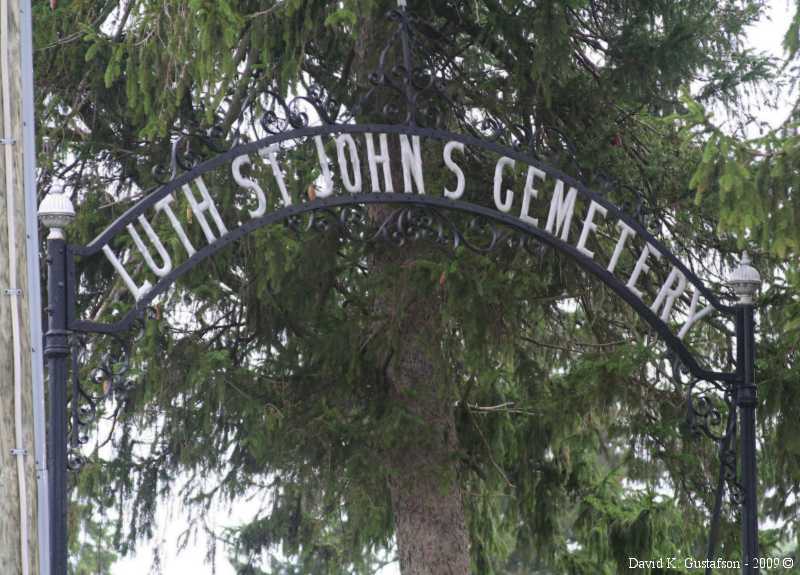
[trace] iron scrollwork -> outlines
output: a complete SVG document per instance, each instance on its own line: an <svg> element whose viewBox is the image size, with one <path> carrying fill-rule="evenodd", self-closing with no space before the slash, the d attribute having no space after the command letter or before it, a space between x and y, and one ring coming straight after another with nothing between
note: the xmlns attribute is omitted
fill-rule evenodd
<svg viewBox="0 0 800 575"><path fill-rule="evenodd" d="M266 135L276 135L317 124L331 125L337 122L341 108L340 103L324 91L322 87L313 84L306 89L306 94L287 99L276 91L269 89L262 92L260 96L266 98L263 106L264 112L257 122ZM152 175L158 184L163 185L173 180L182 173L190 171L209 157L223 153L239 143L240 134L230 132L223 127L224 119L219 118L208 128L191 126L172 136L169 142L169 163L155 165L152 170Z"/></svg>
<svg viewBox="0 0 800 575"><path fill-rule="evenodd" d="M686 397L686 419L689 431L695 437L705 437L714 441L718 446L719 458L719 467L716 491L710 518L710 531L708 545L708 559L713 558L716 550L725 492L734 512L739 512L744 502L744 491L737 471L737 407L734 395L735 390L733 382L708 381L691 376L678 358L672 358L672 375L679 390L685 389Z"/></svg>
<svg viewBox="0 0 800 575"><path fill-rule="evenodd" d="M163 185L176 178L180 173L188 171L198 165L211 154L219 154L227 151L226 135L219 124L214 124L210 128L204 129L197 127L191 127L179 133L169 143L170 154L168 164L156 164L150 172L158 184Z"/></svg>
<svg viewBox="0 0 800 575"><path fill-rule="evenodd" d="M736 427L737 408L732 395L732 390L726 390L721 398L706 390L697 391L695 387L687 392L687 419L691 432L696 436L705 436L716 442L719 447L720 469L721 484L725 484L732 505L738 507L743 501L742 487L737 476ZM723 409L727 411L727 417L723 417Z"/></svg>
<svg viewBox="0 0 800 575"><path fill-rule="evenodd" d="M447 77L454 75L455 63L446 57L442 48L446 42L402 7L388 11L387 19L396 24L394 31L380 52L376 69L371 72L368 77L371 87L354 106L354 116L364 111L373 95L384 89L395 96L390 103L385 104L380 112L384 117L395 118L405 124L415 126L419 125L434 126L442 121L447 112L456 109L455 103L446 90ZM403 110L396 102L402 102Z"/></svg>
<svg viewBox="0 0 800 575"><path fill-rule="evenodd" d="M117 399L116 415L125 397L136 386L132 374L132 350L135 342L143 332L143 323L139 321L133 334L97 334L77 333L73 334L71 345L71 393L69 405L69 414L67 466L70 471L78 471L88 462L82 448L89 442L88 428L98 421L101 404L110 399Z"/></svg>
<svg viewBox="0 0 800 575"><path fill-rule="evenodd" d="M372 212L364 206L347 206L336 208L322 208L303 215L287 218L286 225L296 233L316 232L320 233L335 229L349 241L372 243L379 242L398 247L411 242L424 241L452 252L462 248L477 254L489 254L500 250L522 248L532 255L539 256L542 246L523 234L509 229L485 216L462 216L427 206L407 206L391 209L384 212Z"/></svg>
<svg viewBox="0 0 800 575"><path fill-rule="evenodd" d="M315 120L328 125L336 123L340 109L340 103L327 93L318 84L313 84L307 88L305 95L296 96L288 100L276 91L270 90L265 91L264 95L269 99L266 109L259 122L265 132L272 135L307 127Z"/></svg>
<svg viewBox="0 0 800 575"><path fill-rule="evenodd" d="M737 409L734 394L734 388L731 382L707 381L690 375L678 358L672 358L672 371L675 382L679 389L685 389L686 397L686 420L690 433L696 437L706 437L717 443L720 448L720 474L724 476L732 503L740 504L741 488L736 477L736 452L735 445Z"/></svg>

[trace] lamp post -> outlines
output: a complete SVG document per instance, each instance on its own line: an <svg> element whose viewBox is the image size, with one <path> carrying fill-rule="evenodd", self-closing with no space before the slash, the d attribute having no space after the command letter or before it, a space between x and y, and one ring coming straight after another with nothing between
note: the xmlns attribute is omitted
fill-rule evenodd
<svg viewBox="0 0 800 575"><path fill-rule="evenodd" d="M736 306L737 372L738 376L735 399L740 415L741 439L741 474L744 499L742 513L742 573L747 574L756 573L758 569L754 562L758 557L757 487L756 458L755 411L757 401L757 390L754 377L755 347L754 330L754 297L761 284L760 274L752 265L748 253L744 251L740 264L732 273L729 279L729 284L738 298Z"/></svg>
<svg viewBox="0 0 800 575"><path fill-rule="evenodd" d="M62 189L48 193L40 204L38 213L40 222L50 230L47 238L48 314L48 329L46 333L44 354L48 365L48 388L49 404L48 445L49 491L51 514L50 543L51 575L67 575L67 492L66 488L67 468L67 415L66 411L67 361L69 350L67 323L66 254L66 242L63 230L75 217L75 210L67 194Z"/></svg>

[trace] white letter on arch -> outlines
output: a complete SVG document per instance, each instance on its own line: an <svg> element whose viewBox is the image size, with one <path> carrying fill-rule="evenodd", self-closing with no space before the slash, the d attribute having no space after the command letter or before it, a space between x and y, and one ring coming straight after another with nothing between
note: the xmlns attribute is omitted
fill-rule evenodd
<svg viewBox="0 0 800 575"><path fill-rule="evenodd" d="M460 199L463 194L465 186L465 177L461 168L453 161L452 156L453 150L457 150L463 153L465 148L462 142L450 141L444 146L443 155L444 162L447 168L456 175L457 180L456 189L452 191L445 186L444 191L444 196L454 200Z"/></svg>
<svg viewBox="0 0 800 575"><path fill-rule="evenodd" d="M635 230L623 221L619 220L616 225L620 230L620 235L607 269L608 272L613 273L616 268L619 259L621 255L628 237L636 236Z"/></svg>
<svg viewBox="0 0 800 575"><path fill-rule="evenodd" d="M641 273L650 271L650 266L646 263L649 255L653 254L657 259L661 260L661 253L655 248L647 244L645 244L639 257L632 273L626 285L627 288L638 297L642 300L643 294L636 286Z"/></svg>
<svg viewBox="0 0 800 575"><path fill-rule="evenodd" d="M527 173L525 186L523 192L523 200L519 219L534 226L538 226L538 219L534 218L529 215L530 205L531 198L538 198L538 191L534 186L534 178L538 178L543 181L546 179L546 173L530 165Z"/></svg>
<svg viewBox="0 0 800 575"><path fill-rule="evenodd" d="M163 244L145 217L141 215L137 218L147 236L155 247L164 265L158 266L155 262L150 252L132 223L127 225L126 227L139 251L152 272L159 277L165 277L172 269L172 263L169 255Z"/></svg>
<svg viewBox="0 0 800 575"><path fill-rule="evenodd" d="M217 239L206 218L205 211L209 212L221 236L225 235L228 231L222 220L203 180L201 176L194 180L200 193L202 200L198 202L189 184L184 184L182 188L185 196L205 235L209 244L214 243Z"/></svg>
<svg viewBox="0 0 800 575"><path fill-rule="evenodd" d="M360 193L362 190L362 180L360 164L356 143L350 134L340 134L336 139L337 153L340 172L343 184L346 190L351 193ZM350 163L352 167L353 178L351 180L347 164L348 162L345 153L345 147L349 151Z"/></svg>
<svg viewBox="0 0 800 575"><path fill-rule="evenodd" d="M265 149L259 150L259 154L263 159L267 160L271 167L272 171L277 183L285 206L289 206L292 205L292 199L286 187L283 174L277 161L277 153L280 149L279 145L275 144L271 144Z"/></svg>
<svg viewBox="0 0 800 575"><path fill-rule="evenodd" d="M314 139L319 163L324 183L323 187L315 192L317 197L324 198L330 196L333 192L333 181L328 158L324 148L321 136L315 136Z"/></svg>
<svg viewBox="0 0 800 575"><path fill-rule="evenodd" d="M379 134L379 140L380 154L376 154L373 136L371 133L365 133L365 137L367 150L367 154L372 190L373 193L381 193L378 165L380 164L382 168L385 186L385 193L394 193L387 136L386 134Z"/></svg>
<svg viewBox="0 0 800 575"><path fill-rule="evenodd" d="M104 245L102 249L103 252L112 264L115 269L120 275L136 301L138 301L147 294L147 293L152 287L148 281L145 281L142 286L137 286L124 267L120 259L116 256L108 245Z"/></svg>
<svg viewBox="0 0 800 575"><path fill-rule="evenodd" d="M242 176L241 171L241 166L245 164L250 164L250 158L246 155L236 157L232 163L232 174L236 183L243 188L254 192L258 203L256 209L249 211L251 218L256 218L261 216L265 213L267 205L265 194L258 182L252 179Z"/></svg>
<svg viewBox="0 0 800 575"><path fill-rule="evenodd" d="M694 324L714 310L713 306L708 306L698 311L697 310L700 294L699 289L693 285L693 295L690 306L689 312L689 316L686 322L676 336L682 340Z"/></svg>
<svg viewBox="0 0 800 575"><path fill-rule="evenodd" d="M409 143L408 138L405 134L400 134L401 157L404 183L404 193L413 194L412 179L420 195L425 195L424 181L423 177L421 153L420 139L417 135L412 136L412 143Z"/></svg>
<svg viewBox="0 0 800 575"><path fill-rule="evenodd" d="M502 213L508 213L512 207L514 194L512 190L506 190L505 202L501 198L503 170L507 166L512 168L516 165L513 159L506 157L502 157L497 161L494 177L494 189L493 187L495 205Z"/></svg>
<svg viewBox="0 0 800 575"><path fill-rule="evenodd" d="M561 180L557 180L554 190L545 230L555 236L559 236L559 229L561 232L561 240L567 242L572 217L577 196L577 191L574 187L570 187L565 199L564 194L565 183Z"/></svg>
<svg viewBox="0 0 800 575"><path fill-rule="evenodd" d="M196 252L195 248L194 248L180 223L170 205L174 201L174 197L170 194L161 199L154 205L157 212L163 211L167 216L173 228L176 232L189 257L193 256Z"/></svg>
<svg viewBox="0 0 800 575"><path fill-rule="evenodd" d="M685 291L686 285L686 278L681 271L673 267L667 279L661 288L655 300L650 309L653 313L657 314L663 303L663 310L660 316L661 321L668 322L669 315L675 300ZM676 287L672 287L676 280L678 282Z"/></svg>
<svg viewBox="0 0 800 575"><path fill-rule="evenodd" d="M596 212L599 212L604 218L607 214L607 210L608 209L592 200L587 213L579 240L576 247L577 250L590 258L594 258L594 252L585 247L589 234L597 229L597 225L593 221Z"/></svg>

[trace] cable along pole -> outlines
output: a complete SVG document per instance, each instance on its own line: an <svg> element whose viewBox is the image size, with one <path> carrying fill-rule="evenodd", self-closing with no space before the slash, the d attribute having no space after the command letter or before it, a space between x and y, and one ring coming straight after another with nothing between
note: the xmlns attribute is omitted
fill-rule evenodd
<svg viewBox="0 0 800 575"><path fill-rule="evenodd" d="M37 460L42 455L35 447L36 396L36 361L33 350L39 347L32 311L38 306L38 265L29 265L38 260L36 240L35 201L25 195L33 187L25 179L32 161L32 123L26 123L31 109L30 76L26 77L23 61L30 55L30 36L24 37L29 28L29 3L24 0L0 0L0 573L11 575L32 575L39 572L39 542L37 524Z"/></svg>

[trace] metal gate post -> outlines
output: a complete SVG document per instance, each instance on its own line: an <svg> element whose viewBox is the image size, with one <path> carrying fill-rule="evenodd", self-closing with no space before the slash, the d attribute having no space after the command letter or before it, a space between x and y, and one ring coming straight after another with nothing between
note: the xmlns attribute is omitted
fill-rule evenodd
<svg viewBox="0 0 800 575"><path fill-rule="evenodd" d="M738 268L732 273L729 283L738 297L736 312L737 365L738 379L735 391L735 399L740 415L741 441L741 473L743 493L742 516L742 573L748 575L759 572L755 561L758 557L757 482L755 412L757 401L757 391L754 375L755 347L754 296L761 284L761 279L757 270L751 266L751 261L746 251Z"/></svg>
<svg viewBox="0 0 800 575"><path fill-rule="evenodd" d="M44 198L39 208L39 219L50 231L47 240L48 308L48 329L45 335L45 348L44 353L48 367L48 381L49 411L47 436L48 442L49 492L51 512L50 551L51 575L67 575L67 393L67 363L69 348L67 324L66 245L63 228L71 222L76 214L67 193L50 193Z"/></svg>

